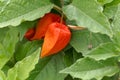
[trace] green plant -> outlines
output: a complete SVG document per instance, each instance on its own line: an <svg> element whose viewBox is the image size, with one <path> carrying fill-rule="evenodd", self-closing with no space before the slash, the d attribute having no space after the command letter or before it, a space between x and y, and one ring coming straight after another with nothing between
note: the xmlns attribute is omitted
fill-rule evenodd
<svg viewBox="0 0 120 80"><path fill-rule="evenodd" d="M120 76L120 18L120 0L0 0L0 80L119 80ZM51 51L49 51L50 55L44 56L41 59L41 50L47 48L42 48L44 41L49 38L54 39L55 45L52 45ZM51 34L53 32L46 32L50 30L54 32L56 28L62 31L58 38L53 38L49 37L45 38L46 36ZM71 35L67 37L68 41L62 41L67 38L62 35L66 28L68 33L70 29ZM58 17L52 18L43 19L44 16L49 13L53 14ZM50 46L45 43L45 47ZM42 36L38 35L41 32ZM48 27L44 28L46 24ZM37 36L33 38L34 34ZM42 29L39 27L43 26ZM57 34L53 35L56 37ZM71 38L69 43L69 38ZM58 24L57 26L54 24ZM59 46L63 46L62 48ZM43 32L40 31L45 31ZM63 40L62 39L63 36Z"/></svg>

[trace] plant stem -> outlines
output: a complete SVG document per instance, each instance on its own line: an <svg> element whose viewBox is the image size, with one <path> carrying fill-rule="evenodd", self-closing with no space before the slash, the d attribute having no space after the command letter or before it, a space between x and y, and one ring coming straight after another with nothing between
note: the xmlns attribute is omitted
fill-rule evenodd
<svg viewBox="0 0 120 80"><path fill-rule="evenodd" d="M62 9L63 11L64 0L60 0L61 2L61 19L60 23L62 24L63 20L63 16L64 16Z"/></svg>

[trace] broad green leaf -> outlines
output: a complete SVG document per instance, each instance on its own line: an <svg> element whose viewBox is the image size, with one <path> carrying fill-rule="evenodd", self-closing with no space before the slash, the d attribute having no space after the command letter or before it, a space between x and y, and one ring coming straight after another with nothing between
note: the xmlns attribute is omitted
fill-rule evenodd
<svg viewBox="0 0 120 80"><path fill-rule="evenodd" d="M6 33L9 29L10 28L6 27L4 28L0 28L0 34L3 34L1 35L0 36L0 42L2 42L4 37Z"/></svg>
<svg viewBox="0 0 120 80"><path fill-rule="evenodd" d="M6 76L8 71L11 67L7 64L5 65L4 66L1 70L3 71ZM13 65L12 64L12 66L13 66Z"/></svg>
<svg viewBox="0 0 120 80"><path fill-rule="evenodd" d="M113 1L114 0L97 0L99 3L103 5L109 3Z"/></svg>
<svg viewBox="0 0 120 80"><path fill-rule="evenodd" d="M115 31L117 32L114 33L114 37L113 35L112 41L117 45L115 46L119 46L117 47L120 52L120 32Z"/></svg>
<svg viewBox="0 0 120 80"><path fill-rule="evenodd" d="M98 33L106 34L110 36L112 36L112 31L110 25L110 24L107 18L102 12L101 6L98 4L97 3L95 0L73 0L73 3L69 5L64 7L63 10L64 14L65 13L69 20L75 20L77 25L80 26L87 28L91 31L95 33L100 32Z"/></svg>
<svg viewBox="0 0 120 80"><path fill-rule="evenodd" d="M20 61L16 63L14 67L9 70L7 76L7 80L25 80L29 75L30 71L31 71L36 67L34 66L38 63L39 57L40 49L39 49L34 52L34 53Z"/></svg>
<svg viewBox="0 0 120 80"><path fill-rule="evenodd" d="M9 2L11 0L0 0L0 13L3 11Z"/></svg>
<svg viewBox="0 0 120 80"><path fill-rule="evenodd" d="M32 21L41 17L46 13L51 12L49 11L53 8L53 4L51 4L49 0L43 0L45 1L41 0L18 0L20 1L16 0L7 0L7 1L5 5L7 6L1 6L6 0L5 0L1 2L0 3L0 8L2 8L2 10L0 10L0 28L5 27L7 27L9 25L16 26L20 24L21 22L26 21Z"/></svg>
<svg viewBox="0 0 120 80"><path fill-rule="evenodd" d="M82 30L84 31L73 31L72 34L71 42L70 43L77 52L82 52L84 54L94 48L98 46L102 43L109 42L110 41L109 37L105 35L92 33L86 30ZM89 48L91 45L91 49Z"/></svg>
<svg viewBox="0 0 120 80"><path fill-rule="evenodd" d="M120 63L120 57L119 55L118 60Z"/></svg>
<svg viewBox="0 0 120 80"><path fill-rule="evenodd" d="M119 2L120 4L120 0L114 0L110 3L105 5L104 11L103 11L106 16L110 19L113 19L115 15L115 12L116 14L118 7Z"/></svg>
<svg viewBox="0 0 120 80"><path fill-rule="evenodd" d="M118 5L120 2L120 0L114 0L110 3L105 5L104 12L104 14L108 17L110 22L112 22L116 13L118 9Z"/></svg>
<svg viewBox="0 0 120 80"><path fill-rule="evenodd" d="M18 42L17 47L16 45L16 50L14 54L16 61L22 60L23 58L29 55L34 52L34 51L38 49L38 47L41 47L42 41L26 41L28 42L21 41L23 42Z"/></svg>
<svg viewBox="0 0 120 80"><path fill-rule="evenodd" d="M83 58L78 60L76 60L78 61L71 66L59 72L69 74L76 78L80 78L84 80L89 80L93 78L96 78L98 80L102 79L104 76L111 76L118 72L119 70L117 63L116 65L116 60L113 58L103 61L96 61L93 59L87 58Z"/></svg>
<svg viewBox="0 0 120 80"><path fill-rule="evenodd" d="M114 34L112 40L113 38L113 42L117 44L115 45L118 45L119 46L118 49L120 46L120 5L119 3L117 11L115 15L115 16L112 27L113 27ZM119 50L120 52L120 49Z"/></svg>
<svg viewBox="0 0 120 80"><path fill-rule="evenodd" d="M119 3L117 11L115 15L115 17L113 23L113 29L114 33L119 32L120 32L120 5Z"/></svg>
<svg viewBox="0 0 120 80"><path fill-rule="evenodd" d="M64 80L64 79L66 75L62 74L59 73L59 71L65 68L63 61L63 56L60 54L58 54L52 57L49 57L41 59L40 60L38 64L36 66L35 70L32 71L29 78L26 80L41 80L39 79L44 80Z"/></svg>
<svg viewBox="0 0 120 80"><path fill-rule="evenodd" d="M96 60L104 60L112 57L119 56L120 55L120 51L117 50L117 46L115 44L111 43L105 43L103 44L102 44L89 52L85 55L83 55L87 57L94 58Z"/></svg>
<svg viewBox="0 0 120 80"><path fill-rule="evenodd" d="M6 80L6 77L3 71L0 70L0 80Z"/></svg>
<svg viewBox="0 0 120 80"><path fill-rule="evenodd" d="M18 32L15 28L11 28L5 33L5 37L4 35L3 39L0 44L0 69L5 65L8 60L12 57L15 50L15 46L18 41Z"/></svg>
<svg viewBox="0 0 120 80"><path fill-rule="evenodd" d="M117 7L119 6L115 5L113 6L106 6L104 10L104 13L108 18L113 20L113 19L115 15L116 10L117 12Z"/></svg>

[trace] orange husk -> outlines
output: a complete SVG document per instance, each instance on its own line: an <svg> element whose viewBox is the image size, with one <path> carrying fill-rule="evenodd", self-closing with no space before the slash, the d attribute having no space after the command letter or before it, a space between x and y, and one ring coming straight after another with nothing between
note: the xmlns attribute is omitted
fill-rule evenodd
<svg viewBox="0 0 120 80"><path fill-rule="evenodd" d="M44 38L46 32L48 28L48 25L54 22L60 22L60 16L56 14L52 13L48 13L44 15L39 21L36 28L35 35L30 39L33 40L39 40L43 38Z"/></svg>
<svg viewBox="0 0 120 80"><path fill-rule="evenodd" d="M24 37L29 40L31 40L31 39L34 35L35 33L35 29L34 28L30 28L25 34Z"/></svg>
<svg viewBox="0 0 120 80"><path fill-rule="evenodd" d="M66 47L69 42L71 37L71 33L67 26L66 25L55 22L51 24L50 24L48 29L45 35L44 41L42 47L41 53L40 57L42 58L50 55L55 54L62 50L62 49Z"/></svg>

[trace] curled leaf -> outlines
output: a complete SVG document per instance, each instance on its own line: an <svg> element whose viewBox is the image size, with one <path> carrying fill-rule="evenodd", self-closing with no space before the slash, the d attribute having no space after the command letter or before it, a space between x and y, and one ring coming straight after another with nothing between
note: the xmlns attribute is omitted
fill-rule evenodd
<svg viewBox="0 0 120 80"><path fill-rule="evenodd" d="M45 57L50 55L55 54L61 50L66 47L66 46L69 42L71 37L71 33L67 26L63 24L55 22L51 24L50 24L48 29L45 35L43 46L42 45L41 57Z"/></svg>

